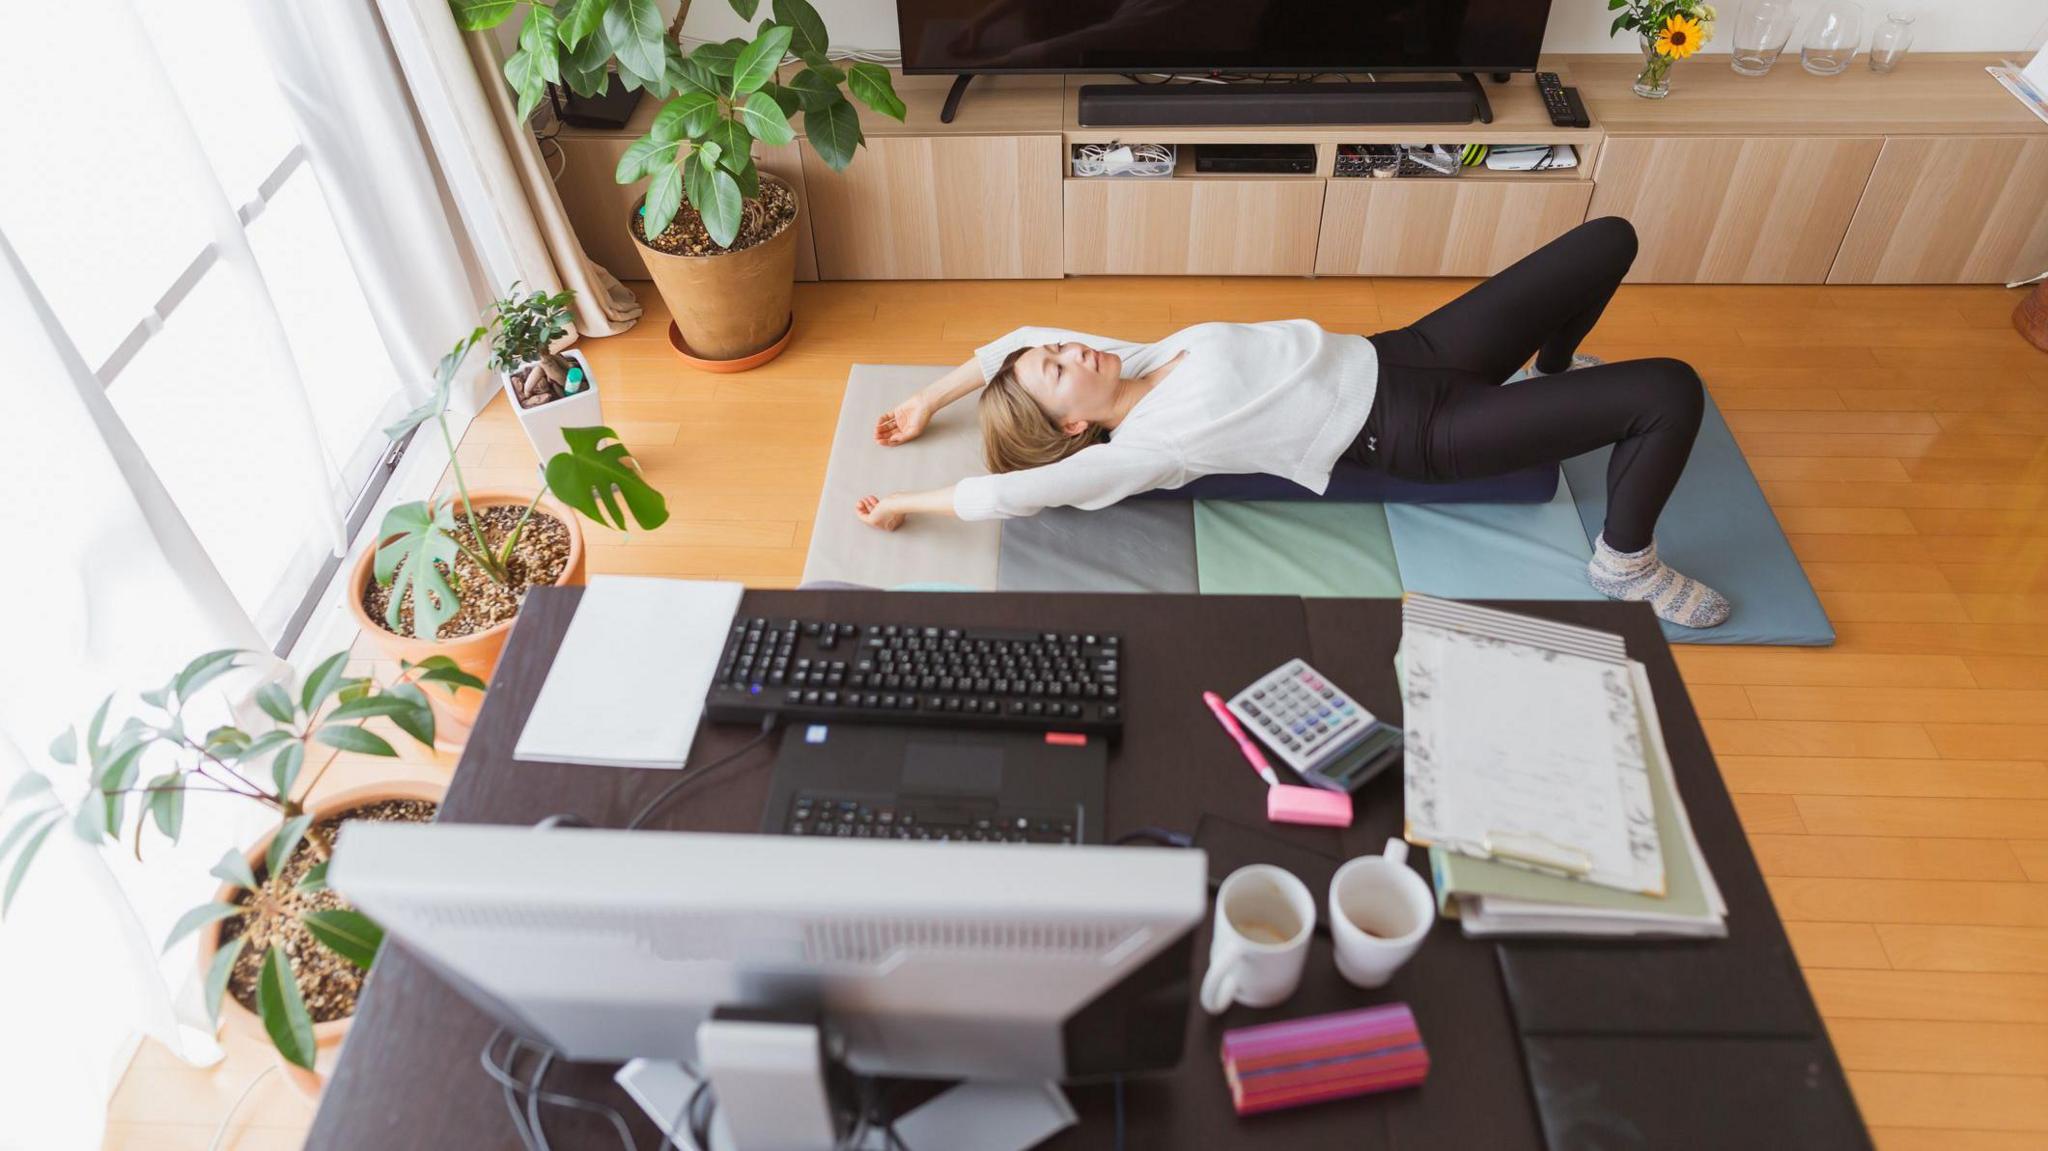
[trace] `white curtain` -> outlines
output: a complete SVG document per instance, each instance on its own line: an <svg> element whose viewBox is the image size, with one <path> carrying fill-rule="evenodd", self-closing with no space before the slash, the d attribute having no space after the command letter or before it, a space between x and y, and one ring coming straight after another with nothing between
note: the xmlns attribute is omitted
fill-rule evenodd
<svg viewBox="0 0 2048 1151"><path fill-rule="evenodd" d="M414 118L412 102L389 46L373 0L331 0L319 3L275 3L257 0L248 5L312 165L318 176L379 330L403 379L424 388L444 352L475 325L482 305L498 293L483 294L467 247L458 243Z"/></svg>
<svg viewBox="0 0 2048 1151"><path fill-rule="evenodd" d="M0 795L33 760L49 768L44 752L51 738L115 686L161 683L196 651L263 644L111 405L100 385L0 234L0 337L16 382L0 432L0 490L11 494L1 529L20 551L0 568L0 603L12 604L0 674ZM147 870L119 851L95 852L59 824L24 880L12 913L0 925L0 1117L0 1148L49 1151L99 1147L105 1103L139 1034L151 1035L178 1051L205 1053L176 1027L171 992L192 965L189 953L161 956L157 945L183 908L205 900L212 884L203 873L225 844L246 839L256 814L196 802L188 809L185 841L171 859L169 844L152 843ZM77 772L48 770L66 800L84 790Z"/></svg>
<svg viewBox="0 0 2048 1151"><path fill-rule="evenodd" d="M381 432L446 348L476 323L487 283L468 242L456 232L372 0L283 6L268 0L67 0L10 9L0 69L14 83L7 160L0 164L0 347L6 350L0 430L0 598L0 796L24 770L45 772L67 802L84 792L82 772L49 761L50 739L113 692L118 717L197 653L222 647L271 648L326 557L344 544L344 513L387 448ZM57 1151L100 1147L106 1101L140 1035L193 1059L213 1053L191 1010L192 945L161 952L170 925L217 886L206 869L270 823L267 809L226 798L192 796L175 848L148 829L138 864L129 843L94 851L61 824L44 845L0 931L0 1150ZM224 721L235 686L217 682L218 714L191 721Z"/></svg>
<svg viewBox="0 0 2048 1151"><path fill-rule="evenodd" d="M446 0L377 0L392 44L407 77L416 106L490 281L500 292L516 281L530 289L575 290L575 326L582 335L607 336L629 329L642 311L637 299L610 272L590 260L573 231L531 131L517 118L515 105L499 70L501 61L495 41L485 33L463 33L457 27Z"/></svg>

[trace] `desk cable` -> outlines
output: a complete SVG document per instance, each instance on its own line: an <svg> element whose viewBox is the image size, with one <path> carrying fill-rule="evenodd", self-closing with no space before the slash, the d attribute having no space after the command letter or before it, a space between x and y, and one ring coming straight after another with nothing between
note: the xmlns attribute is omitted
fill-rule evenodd
<svg viewBox="0 0 2048 1151"><path fill-rule="evenodd" d="M588 1111L606 1118L612 1125L626 1151L639 1150L623 1115L617 1109L605 1104L543 1089L544 1079L556 1056L554 1050L515 1036L505 1050L502 1064L498 1054L499 1041L509 1035L505 1028L500 1027L492 1033L479 1053L479 1060L484 1070L501 1088L509 1117L525 1151L552 1151L541 1123L539 1107L542 1103ZM536 1068L521 1081L515 1073L522 1052L530 1050L540 1055Z"/></svg>
<svg viewBox="0 0 2048 1151"><path fill-rule="evenodd" d="M625 830L636 830L677 795L697 781L703 780L738 760L748 752L762 744L776 729L780 717L771 714L763 718L758 734L734 750L694 771L685 770L679 778L641 808L625 825Z"/></svg>

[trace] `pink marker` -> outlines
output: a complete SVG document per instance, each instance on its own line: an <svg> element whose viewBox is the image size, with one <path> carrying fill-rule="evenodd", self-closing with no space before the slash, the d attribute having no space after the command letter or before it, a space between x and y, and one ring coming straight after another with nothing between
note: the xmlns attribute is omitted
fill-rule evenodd
<svg viewBox="0 0 2048 1151"><path fill-rule="evenodd" d="M1349 826L1353 819L1351 797L1348 793L1281 783L1273 768L1227 708L1222 698L1213 692L1204 692L1203 699L1225 730L1236 742L1244 758L1269 786L1268 821L1326 826Z"/></svg>
<svg viewBox="0 0 2048 1151"><path fill-rule="evenodd" d="M1223 699L1214 692L1203 692L1203 700L1229 735L1235 740L1243 756L1264 780L1272 787L1283 786L1267 760L1228 710Z"/></svg>

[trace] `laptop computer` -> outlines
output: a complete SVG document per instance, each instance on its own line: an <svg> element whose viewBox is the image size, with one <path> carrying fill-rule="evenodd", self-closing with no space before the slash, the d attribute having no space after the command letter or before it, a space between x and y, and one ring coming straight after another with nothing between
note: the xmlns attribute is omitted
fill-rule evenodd
<svg viewBox="0 0 2048 1151"><path fill-rule="evenodd" d="M1089 737L856 724L797 724L786 729L774 767L762 825L763 833L855 838L1068 844L1102 842L1108 751L1106 740Z"/></svg>

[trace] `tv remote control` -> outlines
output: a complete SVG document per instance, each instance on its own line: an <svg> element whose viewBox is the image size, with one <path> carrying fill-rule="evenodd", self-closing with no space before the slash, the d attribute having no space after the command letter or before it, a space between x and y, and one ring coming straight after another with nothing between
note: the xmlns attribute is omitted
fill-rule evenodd
<svg viewBox="0 0 2048 1151"><path fill-rule="evenodd" d="M1576 88L1563 88L1559 74L1552 72L1537 72L1536 82L1553 125L1560 127L1585 128L1590 126L1590 121Z"/></svg>

